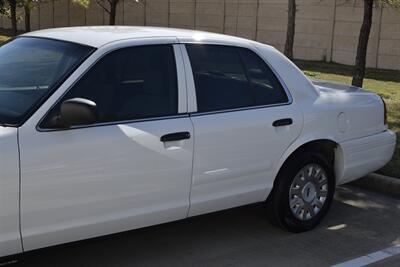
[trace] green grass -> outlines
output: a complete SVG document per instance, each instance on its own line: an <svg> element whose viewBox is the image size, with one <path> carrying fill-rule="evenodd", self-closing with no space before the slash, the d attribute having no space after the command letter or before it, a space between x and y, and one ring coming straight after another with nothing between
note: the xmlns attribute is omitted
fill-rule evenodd
<svg viewBox="0 0 400 267"><path fill-rule="evenodd" d="M7 41L11 38L13 37L13 35L11 31L6 29L1 29L0 27L0 45Z"/></svg>
<svg viewBox="0 0 400 267"><path fill-rule="evenodd" d="M6 42L9 38L10 40L10 37L6 35L1 35L0 33L0 44Z"/></svg>
<svg viewBox="0 0 400 267"><path fill-rule="evenodd" d="M389 128L396 132L398 140L400 140L400 71L385 70L371 69L367 69L363 87L380 95L384 98L388 108L388 118ZM305 74L311 78L315 79L330 80L350 84L352 79L353 67L331 63L307 61L296 61L295 63L303 70ZM393 159L382 169L378 172L382 174L400 178L400 142L397 142L396 150Z"/></svg>

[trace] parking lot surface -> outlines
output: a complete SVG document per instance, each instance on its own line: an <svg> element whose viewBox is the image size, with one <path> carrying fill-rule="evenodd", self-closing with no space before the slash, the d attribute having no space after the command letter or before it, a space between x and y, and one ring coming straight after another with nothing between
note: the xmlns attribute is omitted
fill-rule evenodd
<svg viewBox="0 0 400 267"><path fill-rule="evenodd" d="M400 245L400 201L350 186L338 187L333 205L327 217L319 227L307 233L295 234L285 232L271 225L266 219L264 207L258 204L192 218L180 221L146 228L92 240L41 250L26 255L17 266L329 266L342 264L338 266L354 266L354 259L361 259L360 267L366 264L364 255L386 255L376 252ZM392 254L379 261L371 262L369 266L400 266L400 255Z"/></svg>

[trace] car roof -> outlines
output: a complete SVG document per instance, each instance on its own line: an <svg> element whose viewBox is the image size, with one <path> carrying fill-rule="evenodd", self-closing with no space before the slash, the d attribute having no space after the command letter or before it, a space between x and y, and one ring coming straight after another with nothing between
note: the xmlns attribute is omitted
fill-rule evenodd
<svg viewBox="0 0 400 267"><path fill-rule="evenodd" d="M205 39L219 41L227 43L238 44L245 42L250 42L250 40L240 38L221 34L199 31L184 29L166 28L160 27L138 26L88 26L84 27L77 27L55 28L40 30L22 34L26 36L47 38L73 42L98 48L108 43L126 39L161 37L172 37L181 38L187 41L197 41L200 39Z"/></svg>

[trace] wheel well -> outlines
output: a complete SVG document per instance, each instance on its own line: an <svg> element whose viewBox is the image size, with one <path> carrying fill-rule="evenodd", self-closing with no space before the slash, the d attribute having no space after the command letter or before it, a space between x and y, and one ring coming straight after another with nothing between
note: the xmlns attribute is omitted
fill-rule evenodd
<svg viewBox="0 0 400 267"><path fill-rule="evenodd" d="M295 150L291 155L291 156L305 151L313 151L318 152L324 155L325 156L327 161L334 166L335 162L335 150L338 146L339 145L335 142L330 140L316 140L304 144Z"/></svg>
<svg viewBox="0 0 400 267"><path fill-rule="evenodd" d="M298 154L303 153L306 151L315 151L320 153L325 156L327 161L332 165L334 170L336 171L337 169L337 164L336 159L338 158L336 154L337 153L337 149L339 146L336 142L329 140L323 139L319 139L321 140L315 140L304 144L299 147L293 152L291 154L285 161L281 167L278 173L278 174L277 178L282 169L284 169L286 164L294 157ZM275 180L274 184L275 186L276 178ZM337 176L337 174L334 175Z"/></svg>

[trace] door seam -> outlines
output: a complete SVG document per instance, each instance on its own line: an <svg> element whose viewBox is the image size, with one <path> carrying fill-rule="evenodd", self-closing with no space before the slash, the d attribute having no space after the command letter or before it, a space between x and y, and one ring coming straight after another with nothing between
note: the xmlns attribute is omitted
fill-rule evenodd
<svg viewBox="0 0 400 267"><path fill-rule="evenodd" d="M192 204L192 199L191 201L192 194L192 190L194 183L194 168L195 150L195 140L196 142L195 135L195 129L194 124L191 117L189 115L189 119L192 125L193 137L193 144L192 155L191 174L191 180L189 192L189 205L187 211L186 218L190 217L189 216Z"/></svg>
<svg viewBox="0 0 400 267"><path fill-rule="evenodd" d="M21 162L20 143L19 136L20 128L17 128L17 141L18 159L18 168L19 186L19 212L18 210L19 218L19 230L21 246L22 252L24 252L24 246L23 242L22 233L21 208L21 198L22 200L21 193L22 182L21 179Z"/></svg>

